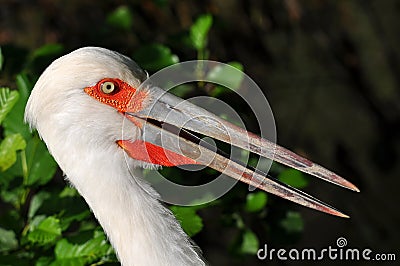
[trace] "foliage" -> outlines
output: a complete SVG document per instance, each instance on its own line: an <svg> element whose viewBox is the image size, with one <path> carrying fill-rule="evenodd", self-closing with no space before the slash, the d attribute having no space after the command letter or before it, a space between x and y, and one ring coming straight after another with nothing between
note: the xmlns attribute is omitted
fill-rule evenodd
<svg viewBox="0 0 400 266"><path fill-rule="evenodd" d="M195 235L201 231L203 227L203 223L201 217L197 214L196 213L196 207L171 206L170 208L173 213L180 223L184 231L191 237Z"/></svg>
<svg viewBox="0 0 400 266"><path fill-rule="evenodd" d="M56 260L50 265L85 265L90 264L97 261L105 262L111 259L107 258L112 254L112 250L111 246L107 242L104 233L99 231L95 231L93 238L86 242L82 244L72 244L65 239L58 241L55 248L55 254Z"/></svg>
<svg viewBox="0 0 400 266"><path fill-rule="evenodd" d="M212 25L213 20L211 15L207 14L208 15L203 15L198 18L190 28L190 37L191 45L197 50L198 54L198 59L206 59L205 50L207 45L207 41L208 33Z"/></svg>
<svg viewBox="0 0 400 266"><path fill-rule="evenodd" d="M168 66L179 62L179 59L177 55L173 54L169 48L161 44L151 44L142 47L137 50L133 55L133 59L142 67L150 71L156 71L163 68Z"/></svg>
<svg viewBox="0 0 400 266"><path fill-rule="evenodd" d="M26 146L26 142L20 134L13 134L5 137L0 144L0 171L4 171L11 167L15 162L16 162L17 158L16 152L20 150L24 150Z"/></svg>
<svg viewBox="0 0 400 266"><path fill-rule="evenodd" d="M0 88L0 123L3 121L6 116L11 110L14 106L15 104L18 100L19 95L17 91L10 91L9 88Z"/></svg>
<svg viewBox="0 0 400 266"><path fill-rule="evenodd" d="M114 27L118 29L125 30L129 30L132 26L133 21L133 17L131 12L128 7L124 6L120 6L108 15L107 19L107 23Z"/></svg>
<svg viewBox="0 0 400 266"><path fill-rule="evenodd" d="M33 83L25 71L16 76L17 91L6 88L0 88L0 120L4 136L0 144L0 170L1 174L0 183L0 204L4 207L1 213L0 232L0 260L3 265L31 265L31 260L36 261L36 265L86 265L93 262L101 263L117 261L110 246L103 233L98 230L98 225L94 222L86 205L75 190L68 187L64 188L48 184L54 177L57 169L57 165L44 144L35 133L31 133L23 119L25 106ZM56 55L63 48L59 45L47 45L32 52L30 57L31 67L38 60ZM94 237L86 237L88 233ZM89 232L84 236L84 231ZM73 229L76 225L79 229Z"/></svg>
<svg viewBox="0 0 400 266"><path fill-rule="evenodd" d="M199 17L190 28L190 38L192 42L193 47L197 50L205 49L207 42L207 36L212 24L212 16L208 14Z"/></svg>
<svg viewBox="0 0 400 266"><path fill-rule="evenodd" d="M54 160L36 132L31 132L24 120L24 109L35 80L43 69L47 65L64 51L64 46L60 44L48 44L28 53L19 73L15 74L15 88L0 87L0 123L1 127L0 160L0 204L2 208L0 215L0 260L2 265L38 265L83 265L118 264L117 259L111 246L85 203L76 190L65 184ZM274 226L283 228L289 233L302 231L303 225L300 215L295 212L288 212L286 216L277 216L278 222L274 224L268 213L275 210L266 192L247 192L245 186L238 186L231 194L210 205L203 205L191 207L170 206L171 211L177 218L188 235L201 238L203 233L207 234L207 223L203 222L203 214L213 213L218 208L222 214L215 218L222 225L230 229L234 235L231 245L231 252L239 256L255 255L261 242L256 231L263 230L272 230ZM182 85L175 90L180 97L189 94L204 94L221 98L232 95L233 91L216 84L223 83L234 89L240 88L243 79L243 75L236 75L235 69L243 70L243 65L238 62L231 62L225 67L219 67L208 73L208 78L217 83L208 87L192 85ZM153 72L180 61L175 51L166 44L160 43L152 43L138 48L132 57L146 69ZM198 59L208 59L207 43L213 20L212 16L208 14L199 17L187 31L184 38L188 47L197 53ZM133 27L133 14L128 6L121 6L107 15L105 23L119 30L127 32ZM279 179L299 188L306 186L307 182L299 172L294 170L286 170L279 174ZM177 169L163 169L182 182L186 174ZM216 172L206 170L199 173L193 173L193 180L202 180L205 173L212 177ZM0 71L3 67L4 59L0 49Z"/></svg>
<svg viewBox="0 0 400 266"><path fill-rule="evenodd" d="M294 169L287 169L283 171L278 175L278 179L283 182L287 184L296 188L302 189L308 185L308 181L304 175L304 174Z"/></svg>
<svg viewBox="0 0 400 266"><path fill-rule="evenodd" d="M259 248L259 242L257 237L253 232L249 230L245 230L243 233L242 237L242 241L240 249L241 253L245 254L249 254L253 255L256 254Z"/></svg>
<svg viewBox="0 0 400 266"><path fill-rule="evenodd" d="M304 226L303 221L299 213L291 211L288 211L285 218L281 222L281 226L289 233L298 233L302 231Z"/></svg>
<svg viewBox="0 0 400 266"><path fill-rule="evenodd" d="M260 191L253 193L249 193L246 198L246 201L245 210L249 212L254 212L261 211L266 206L268 197L267 198L267 193L266 193L262 191Z"/></svg>

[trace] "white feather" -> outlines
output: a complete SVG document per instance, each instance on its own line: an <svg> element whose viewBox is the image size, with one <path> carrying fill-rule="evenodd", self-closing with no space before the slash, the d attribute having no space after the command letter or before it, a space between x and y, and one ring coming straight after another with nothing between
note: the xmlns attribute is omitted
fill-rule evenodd
<svg viewBox="0 0 400 266"><path fill-rule="evenodd" d="M36 128L53 156L70 181L85 199L107 234L122 264L126 266L135 265L205 265L194 247L169 210L160 204L158 194L144 181L131 175L127 164L134 167L147 165L129 158L127 163L123 151L115 142L121 138L134 140L140 138L141 130L132 124L122 132L123 118L116 110L93 99L82 90L86 87L92 86L104 78L118 78L137 88L142 80L146 79L146 74L130 59L118 53L101 48L87 47L79 49L56 60L46 69L37 82L32 92L26 107L25 118L32 128Z"/></svg>

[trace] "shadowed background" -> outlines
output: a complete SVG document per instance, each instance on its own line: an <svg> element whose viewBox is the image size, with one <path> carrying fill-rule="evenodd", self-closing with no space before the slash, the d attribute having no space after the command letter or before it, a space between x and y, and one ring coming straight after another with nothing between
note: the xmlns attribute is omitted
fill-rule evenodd
<svg viewBox="0 0 400 266"><path fill-rule="evenodd" d="M40 1L2 0L0 6L0 43L7 62L4 75L0 79L2 85L13 87L13 75L21 69L29 51L49 43L62 43L64 53L79 47L91 45L106 47L132 56L138 48L153 43L163 43L182 61L196 59L196 52L187 48L181 38L199 15L209 13L214 17L208 40L209 59L223 62L237 61L243 64L244 70L263 90L275 115L278 143L338 173L358 186L362 193L353 193L313 179L305 190L349 214L352 219L342 219L315 212L282 200L274 199L286 207L300 212L304 220L304 230L300 235L280 241L271 231L259 229L260 220L249 219L248 223L257 235L261 246L266 243L272 248L313 247L320 249L330 245L336 247L337 237L346 237L349 248L370 248L377 253L395 253L399 259L399 205L400 100L400 62L398 17L400 13L400 3L394 0L380 1L232 1L134 1L128 4L123 1L96 1L92 0L56 1L44 0ZM206 258L214 265L265 265L254 256L232 258L226 247L232 240L229 229L222 231L218 220L219 210L211 209L201 212L205 227L194 239L202 248ZM112 27L108 14L122 5L128 7L132 15L132 20L125 29ZM292 263L276 260L270 264L285 265ZM249 122L249 131L256 131L255 122ZM224 99L234 108L235 102ZM42 70L46 63L37 67Z"/></svg>

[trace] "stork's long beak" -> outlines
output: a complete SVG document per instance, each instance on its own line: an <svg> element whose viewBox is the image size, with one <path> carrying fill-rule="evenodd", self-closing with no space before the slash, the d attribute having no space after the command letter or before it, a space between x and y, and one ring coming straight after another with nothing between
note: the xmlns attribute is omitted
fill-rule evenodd
<svg viewBox="0 0 400 266"><path fill-rule="evenodd" d="M157 87L153 87L150 91L150 99L139 111L125 112L127 118L142 128L143 134L142 144L147 143L142 147L146 148L150 159L152 156L151 152L163 150L165 158L153 160L157 164L174 165L195 163L205 165L250 185L305 206L334 215L345 217L349 217L333 207L299 190L285 184L256 169L251 169L239 161L229 159L196 136L193 132L208 136L252 152L335 184L359 192L358 188L353 184L332 172L290 151L271 142L232 124L211 113L189 102L172 95ZM126 141L120 141L119 145L125 149L131 157L144 160L142 155L138 158L137 145Z"/></svg>

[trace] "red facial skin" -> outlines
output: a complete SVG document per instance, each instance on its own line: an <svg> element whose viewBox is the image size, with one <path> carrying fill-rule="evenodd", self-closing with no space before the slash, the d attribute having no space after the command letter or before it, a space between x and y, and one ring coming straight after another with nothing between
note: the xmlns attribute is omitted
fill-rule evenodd
<svg viewBox="0 0 400 266"><path fill-rule="evenodd" d="M115 78L106 78L101 80L95 85L90 87L86 87L84 90L86 93L95 99L114 108L119 112L123 113L130 112L134 113L142 109L142 104L148 93L142 90L141 90L136 93L136 89L125 82L119 79ZM101 86L106 82L112 82L115 87L114 91L108 94L104 93L101 89Z"/></svg>
<svg viewBox="0 0 400 266"><path fill-rule="evenodd" d="M114 108L122 114L129 112L134 113L140 111L143 107L143 102L149 93L141 89L140 91L121 80L116 78L104 78L93 86L84 88L84 91L90 96L100 102L108 105ZM188 164L198 164L194 160L161 147L142 140L137 140L133 142L125 140L118 140L117 144L127 152L130 157L141 161L164 166L174 166ZM103 92L102 85L107 82L112 82L114 85L114 89L112 92L108 93ZM142 127L141 123L137 122L133 117L129 117L129 120L139 127Z"/></svg>
<svg viewBox="0 0 400 266"><path fill-rule="evenodd" d="M127 152L129 156L136 159L154 164L165 166L173 166L189 164L198 164L194 160L168 150L161 147L145 141L139 140L132 142L124 140L120 140L116 143L121 147Z"/></svg>

